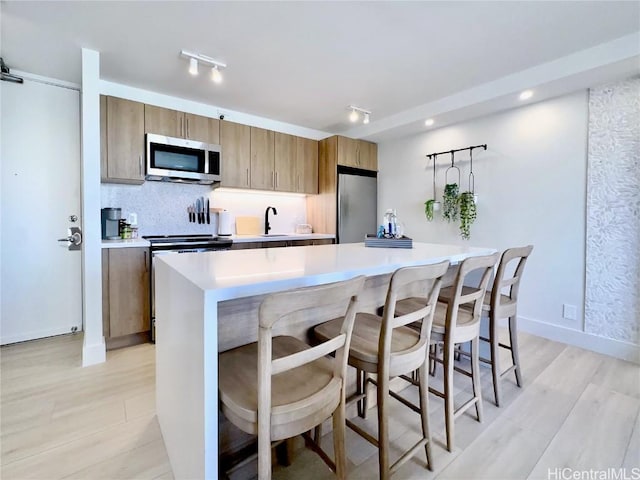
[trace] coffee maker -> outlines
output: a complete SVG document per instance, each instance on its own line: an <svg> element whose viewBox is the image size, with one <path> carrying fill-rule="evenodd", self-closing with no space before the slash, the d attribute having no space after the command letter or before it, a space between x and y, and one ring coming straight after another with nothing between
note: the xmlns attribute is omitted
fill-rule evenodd
<svg viewBox="0 0 640 480"><path fill-rule="evenodd" d="M119 225L119 221L121 218L121 208L102 208L101 213L102 239L106 240L120 239Z"/></svg>

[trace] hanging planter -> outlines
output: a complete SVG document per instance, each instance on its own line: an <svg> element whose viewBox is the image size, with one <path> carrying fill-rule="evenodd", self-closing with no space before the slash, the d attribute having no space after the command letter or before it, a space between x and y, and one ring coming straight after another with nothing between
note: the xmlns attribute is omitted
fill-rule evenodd
<svg viewBox="0 0 640 480"><path fill-rule="evenodd" d="M462 238L466 240L470 240L470 228L476 218L476 204L474 198L474 194L470 191L460 193L458 200L460 223L460 233Z"/></svg>
<svg viewBox="0 0 640 480"><path fill-rule="evenodd" d="M432 221L434 217L434 212L439 211L441 207L441 203L436 200L436 155L433 158L433 197L425 202L425 215L428 221Z"/></svg>
<svg viewBox="0 0 640 480"><path fill-rule="evenodd" d="M446 183L443 198L443 218L450 222L458 220L459 208L458 199L459 195L460 169L454 165L454 153L452 150L451 155L451 167L447 168L445 175L445 181ZM449 183L448 178L448 173L453 170L457 171L458 175L457 183Z"/></svg>

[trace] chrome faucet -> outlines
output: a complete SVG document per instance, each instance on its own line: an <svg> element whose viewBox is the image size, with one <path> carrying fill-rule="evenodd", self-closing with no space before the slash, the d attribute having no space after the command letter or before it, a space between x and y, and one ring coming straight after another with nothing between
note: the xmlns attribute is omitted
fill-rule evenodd
<svg viewBox="0 0 640 480"><path fill-rule="evenodd" d="M266 208L265 215L265 229L264 233L266 236L271 228L271 227L269 223L269 210L272 210L274 215L277 215L277 211L275 207L270 206Z"/></svg>

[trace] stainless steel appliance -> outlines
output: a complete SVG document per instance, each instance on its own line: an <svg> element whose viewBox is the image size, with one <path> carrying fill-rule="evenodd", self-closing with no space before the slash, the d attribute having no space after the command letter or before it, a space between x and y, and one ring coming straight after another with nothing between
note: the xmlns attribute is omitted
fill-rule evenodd
<svg viewBox="0 0 640 480"><path fill-rule="evenodd" d="M166 181L186 183L212 184L221 181L221 146L196 141L153 134L146 134L146 180Z"/></svg>
<svg viewBox="0 0 640 480"><path fill-rule="evenodd" d="M151 268L150 282L151 334L152 341L155 342L155 289L154 285L155 281L155 259L161 255L213 251L230 249L233 242L228 238L222 238L211 235L167 235L163 236L144 236L142 237L150 242Z"/></svg>
<svg viewBox="0 0 640 480"><path fill-rule="evenodd" d="M338 197L337 206L338 210L337 221L337 243L353 243L364 242L365 234L375 234L377 230L377 172L346 167L338 166Z"/></svg>
<svg viewBox="0 0 640 480"><path fill-rule="evenodd" d="M101 217L102 239L106 240L119 239L120 237L119 226L119 222L121 218L121 208L103 208L101 211Z"/></svg>

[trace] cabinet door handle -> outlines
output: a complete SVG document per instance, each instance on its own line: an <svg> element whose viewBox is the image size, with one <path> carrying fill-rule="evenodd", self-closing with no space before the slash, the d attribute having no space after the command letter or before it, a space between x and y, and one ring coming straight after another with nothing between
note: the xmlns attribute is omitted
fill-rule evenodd
<svg viewBox="0 0 640 480"><path fill-rule="evenodd" d="M145 272L148 272L148 266L147 255L147 251L144 251L144 264Z"/></svg>
<svg viewBox="0 0 640 480"><path fill-rule="evenodd" d="M143 174L143 166L142 155L139 155L139 174L142 178Z"/></svg>
<svg viewBox="0 0 640 480"><path fill-rule="evenodd" d="M186 133L185 137L188 138L189 138L189 120L187 117L185 121L186 123Z"/></svg>
<svg viewBox="0 0 640 480"><path fill-rule="evenodd" d="M302 176L298 175L298 179L297 183L298 185L297 189L299 193L301 190L301 177Z"/></svg>
<svg viewBox="0 0 640 480"><path fill-rule="evenodd" d="M180 123L179 136L184 137L184 118L182 117L180 117Z"/></svg>
<svg viewBox="0 0 640 480"><path fill-rule="evenodd" d="M249 177L249 170L247 167L246 172L246 183L248 187L250 182Z"/></svg>
<svg viewBox="0 0 640 480"><path fill-rule="evenodd" d="M277 188L279 183L278 180L278 173L276 170L275 175L275 188Z"/></svg>

